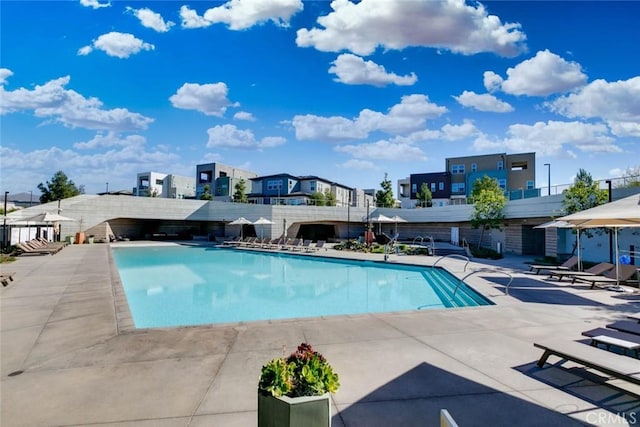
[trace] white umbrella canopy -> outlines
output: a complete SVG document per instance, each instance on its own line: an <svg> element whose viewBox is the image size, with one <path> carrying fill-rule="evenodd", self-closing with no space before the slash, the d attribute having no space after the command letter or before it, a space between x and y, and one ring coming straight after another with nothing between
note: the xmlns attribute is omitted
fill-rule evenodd
<svg viewBox="0 0 640 427"><path fill-rule="evenodd" d="M394 216L390 218L395 222L395 234L397 235L398 233L397 228L397 224L400 223L405 223L409 222L405 219L397 215Z"/></svg>
<svg viewBox="0 0 640 427"><path fill-rule="evenodd" d="M255 225L261 225L261 239L263 239L264 224L265 225L275 224L274 223L274 222L266 218L262 217L260 217L260 218L252 223Z"/></svg>
<svg viewBox="0 0 640 427"><path fill-rule="evenodd" d="M22 220L33 222L43 222L48 223L52 222L75 221L77 219L67 217L54 213L47 212L43 212L32 217L22 219Z"/></svg>
<svg viewBox="0 0 640 427"><path fill-rule="evenodd" d="M379 233L381 233L381 227L382 223L392 223L396 222L393 219L382 214L379 214L376 216L368 218L371 223L378 223L379 227ZM367 221L367 217L363 217L363 221L365 222Z"/></svg>
<svg viewBox="0 0 640 427"><path fill-rule="evenodd" d="M241 226L240 231L241 231L240 236L241 241L243 238L243 231L244 225L254 224L251 221L243 217L240 217L235 220L230 222L229 225L239 225Z"/></svg>
<svg viewBox="0 0 640 427"><path fill-rule="evenodd" d="M584 228L610 228L614 230L615 248L616 276L617 278L619 270L618 243L618 230L621 228L635 228L640 227L640 196L636 194L622 199L559 218L559 220L569 222L579 229Z"/></svg>

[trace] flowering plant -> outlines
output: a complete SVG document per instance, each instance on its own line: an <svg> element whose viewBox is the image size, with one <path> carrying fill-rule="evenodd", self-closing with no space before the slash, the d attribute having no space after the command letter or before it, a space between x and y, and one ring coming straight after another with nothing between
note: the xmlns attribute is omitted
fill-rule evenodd
<svg viewBox="0 0 640 427"><path fill-rule="evenodd" d="M338 376L323 356L306 343L301 343L296 351L289 356L277 358L270 361L262 367L258 388L261 393L277 397L282 396L294 397L305 396L318 396L328 392L336 392L340 386Z"/></svg>

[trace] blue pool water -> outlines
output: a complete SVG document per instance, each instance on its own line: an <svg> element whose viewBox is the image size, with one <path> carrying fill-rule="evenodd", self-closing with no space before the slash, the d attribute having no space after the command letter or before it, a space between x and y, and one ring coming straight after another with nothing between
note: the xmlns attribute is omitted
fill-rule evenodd
<svg viewBox="0 0 640 427"><path fill-rule="evenodd" d="M464 284L454 293L458 280L443 269L380 263L228 249L181 246L157 247L113 248L113 253L136 328L147 328L275 319L441 308L491 304L486 299Z"/></svg>

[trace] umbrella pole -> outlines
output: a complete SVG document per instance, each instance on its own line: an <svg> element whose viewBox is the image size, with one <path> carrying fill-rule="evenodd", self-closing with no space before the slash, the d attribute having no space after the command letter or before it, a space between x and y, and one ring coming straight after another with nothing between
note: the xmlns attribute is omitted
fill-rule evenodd
<svg viewBox="0 0 640 427"><path fill-rule="evenodd" d="M619 280L619 265L618 244L618 232L617 234L618 228L614 226L615 249L616 263L616 284L619 288L620 285Z"/></svg>

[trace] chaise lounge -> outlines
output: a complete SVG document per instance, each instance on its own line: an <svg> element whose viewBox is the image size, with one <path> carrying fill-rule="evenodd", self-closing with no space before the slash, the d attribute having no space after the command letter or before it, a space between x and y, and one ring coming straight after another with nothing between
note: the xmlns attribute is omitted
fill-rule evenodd
<svg viewBox="0 0 640 427"><path fill-rule="evenodd" d="M637 267L634 265L619 265L616 273L616 269L612 269L607 271L601 275L589 276L574 276L573 282L578 281L590 283L592 289L595 288L596 284L606 284L610 285L613 284L633 282L637 283L639 280L631 280L634 275L636 275Z"/></svg>
<svg viewBox="0 0 640 427"><path fill-rule="evenodd" d="M593 276L600 275L607 271L612 269L614 265L606 262L602 262L591 267L583 271L554 271L549 273L548 279L553 277L557 277L559 282L565 277L573 278L575 283L575 278L579 276Z"/></svg>
<svg viewBox="0 0 640 427"><path fill-rule="evenodd" d="M614 353L578 342L562 340L557 339L533 344L544 351L541 357L537 363L538 367L543 368L549 356L554 355L564 359L569 360L594 369L616 378L640 385L640 360Z"/></svg>
<svg viewBox="0 0 640 427"><path fill-rule="evenodd" d="M532 272L536 269L535 274L538 275L542 270L547 271L569 271L573 269L578 265L579 261L579 257L575 256L572 256L563 263L557 266L540 264L534 264L530 265L530 272Z"/></svg>

